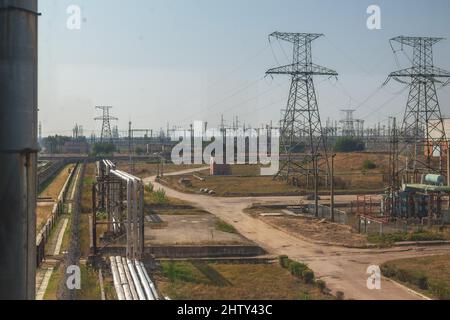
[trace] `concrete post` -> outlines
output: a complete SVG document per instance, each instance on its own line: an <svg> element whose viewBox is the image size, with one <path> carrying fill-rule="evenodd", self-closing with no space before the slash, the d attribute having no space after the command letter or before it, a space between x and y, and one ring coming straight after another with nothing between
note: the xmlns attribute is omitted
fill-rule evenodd
<svg viewBox="0 0 450 320"><path fill-rule="evenodd" d="M37 0L0 0L0 167L2 171L0 178L0 255L1 259L0 268L0 299L16 299L20 300L35 299L36 247L36 218L35 213L36 201L37 130Z"/></svg>

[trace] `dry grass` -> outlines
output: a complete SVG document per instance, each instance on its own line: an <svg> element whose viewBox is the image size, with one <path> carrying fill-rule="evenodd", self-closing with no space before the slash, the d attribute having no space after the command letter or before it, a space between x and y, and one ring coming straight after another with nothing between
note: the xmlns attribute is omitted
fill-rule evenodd
<svg viewBox="0 0 450 320"><path fill-rule="evenodd" d="M95 163L90 163L86 165L83 180L83 186L81 198L80 232L80 243L81 257L87 257L90 253L90 238L89 219L89 215L92 214L92 185L95 180Z"/></svg>
<svg viewBox="0 0 450 320"><path fill-rule="evenodd" d="M36 222L37 232L39 232L44 226L50 217L53 209L54 203L43 203L39 204L39 202L36 208Z"/></svg>
<svg viewBox="0 0 450 320"><path fill-rule="evenodd" d="M232 172L232 176L210 176L208 169L195 174L206 179L202 181L196 178L192 174L164 177L170 186L178 191L195 193L204 188L215 191L218 196L258 196L281 195L298 195L312 190L313 186L313 178L300 177L301 187L295 187L283 181L275 180L270 176L260 176L260 165L233 165L231 168ZM381 153L342 153L337 155L335 162L335 184L336 192L343 191L351 191L366 192L376 190L382 190L385 186L385 174L387 171L389 163L389 155ZM376 164L376 169L370 170L363 169L365 160L369 160ZM319 184L319 190L328 191L328 187L325 184L325 180L322 179ZM190 187L180 183L181 178L189 179L191 183ZM323 172L326 172L326 165L324 161L321 165Z"/></svg>
<svg viewBox="0 0 450 320"><path fill-rule="evenodd" d="M57 300L58 298L58 294L60 283L61 282L63 278L63 274L62 270L59 266L54 269L54 270L50 278L46 291L44 295L44 300Z"/></svg>
<svg viewBox="0 0 450 320"><path fill-rule="evenodd" d="M168 176L163 179L171 186L178 191L195 193L204 188L215 191L218 196L227 196L276 195L299 195L301 190L298 188L278 180L274 181L272 177L239 177L229 176L225 177L215 176L208 177L205 181L198 180L191 175L186 175L184 176ZM190 180L192 184L192 187L187 187L178 181L182 178L186 178Z"/></svg>
<svg viewBox="0 0 450 320"><path fill-rule="evenodd" d="M283 216L278 217L260 217L260 219L270 224L295 236L306 238L314 241L346 246L351 247L364 247L368 246L367 235L359 234L350 226L318 220L319 219L310 218Z"/></svg>
<svg viewBox="0 0 450 320"><path fill-rule="evenodd" d="M395 279L402 282L415 290L420 291L434 298L449 300L450 298L450 255L443 255L439 256L434 256L397 260L388 262L383 265L382 268L384 274L391 276ZM417 283L417 279L422 280Z"/></svg>
<svg viewBox="0 0 450 320"><path fill-rule="evenodd" d="M61 171L55 178L39 195L39 197L42 197L51 198L54 200L56 200L60 193L70 173L69 170L73 170L74 169L74 165L73 164L65 166Z"/></svg>
<svg viewBox="0 0 450 320"><path fill-rule="evenodd" d="M78 300L101 300L101 292L98 274L94 269L90 268L85 265L81 264L80 266L81 276L81 290L77 291L76 298Z"/></svg>
<svg viewBox="0 0 450 320"><path fill-rule="evenodd" d="M178 300L296 300L325 299L331 299L331 296L322 294L316 286L306 284L291 275L288 270L282 268L277 264L264 265L260 264L209 264L200 268L189 262L163 262L164 273L156 277L159 288L165 296Z"/></svg>

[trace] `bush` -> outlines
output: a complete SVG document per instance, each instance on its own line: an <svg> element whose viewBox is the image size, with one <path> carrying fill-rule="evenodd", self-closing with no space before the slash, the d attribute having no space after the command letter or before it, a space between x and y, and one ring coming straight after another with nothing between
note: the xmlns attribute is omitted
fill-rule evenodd
<svg viewBox="0 0 450 320"><path fill-rule="evenodd" d="M396 279L401 282L413 284L423 290L428 290L429 286L428 279L424 273L420 271L412 271L401 269L389 264L386 264L381 267L381 271L383 275L387 277Z"/></svg>
<svg viewBox="0 0 450 320"><path fill-rule="evenodd" d="M308 268L302 272L302 277L304 282L308 284L313 283L315 278L315 276L314 272L310 269Z"/></svg>
<svg viewBox="0 0 450 320"><path fill-rule="evenodd" d="M142 155L144 153L144 149L140 147L136 147L135 149L135 153L138 155Z"/></svg>
<svg viewBox="0 0 450 320"><path fill-rule="evenodd" d="M436 282L434 282L430 284L430 288L433 293L441 300L450 300L450 287L444 283Z"/></svg>
<svg viewBox="0 0 450 320"><path fill-rule="evenodd" d="M339 300L344 300L345 294L344 296L344 292L340 291L337 291L336 294L336 299Z"/></svg>
<svg viewBox="0 0 450 320"><path fill-rule="evenodd" d="M289 270L293 276L295 276L299 278L301 278L304 271L309 269L307 265L305 264L293 261L291 261L288 266Z"/></svg>
<svg viewBox="0 0 450 320"><path fill-rule="evenodd" d="M316 283L317 286L321 292L322 293L326 293L327 289L327 287L325 281L321 280L317 280Z"/></svg>
<svg viewBox="0 0 450 320"><path fill-rule="evenodd" d="M158 190L152 194L155 204L164 204L168 202L168 197L167 199L166 193L164 189L160 189Z"/></svg>
<svg viewBox="0 0 450 320"><path fill-rule="evenodd" d="M359 139L348 137L341 137L337 139L334 147L334 151L337 152L354 152L363 151L365 150L365 146L363 141Z"/></svg>
<svg viewBox="0 0 450 320"><path fill-rule="evenodd" d="M377 166L373 161L369 160L365 160L363 163L363 169L366 170L372 170L377 168Z"/></svg>
<svg viewBox="0 0 450 320"><path fill-rule="evenodd" d="M154 187L152 183L150 181L145 187L145 191L151 193L154 191Z"/></svg>
<svg viewBox="0 0 450 320"><path fill-rule="evenodd" d="M107 143L103 142L104 143L95 143L92 148L92 154L95 156L99 156L104 155L102 156L108 155L112 155L116 150L115 145L111 143Z"/></svg>
<svg viewBox="0 0 450 320"><path fill-rule="evenodd" d="M287 255L282 255L280 256L279 257L279 262L280 266L284 268L288 268L289 263L290 261L288 260L290 260Z"/></svg>

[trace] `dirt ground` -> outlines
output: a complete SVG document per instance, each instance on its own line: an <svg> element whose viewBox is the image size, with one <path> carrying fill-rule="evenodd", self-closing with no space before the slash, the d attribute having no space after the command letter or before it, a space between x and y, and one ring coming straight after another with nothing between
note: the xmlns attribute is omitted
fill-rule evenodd
<svg viewBox="0 0 450 320"><path fill-rule="evenodd" d="M333 223L310 218L283 216L278 217L260 217L261 220L294 236L305 238L311 241L315 241L321 243L327 243L337 245L352 247L366 247L368 244L367 237L354 231L350 226Z"/></svg>
<svg viewBox="0 0 450 320"><path fill-rule="evenodd" d="M220 231L216 227L218 220L214 215L207 214L201 215L159 215L163 222L161 228L154 228L151 224L147 223L145 227L145 241L146 245L162 244L169 245L213 244L248 244L251 242L238 234Z"/></svg>

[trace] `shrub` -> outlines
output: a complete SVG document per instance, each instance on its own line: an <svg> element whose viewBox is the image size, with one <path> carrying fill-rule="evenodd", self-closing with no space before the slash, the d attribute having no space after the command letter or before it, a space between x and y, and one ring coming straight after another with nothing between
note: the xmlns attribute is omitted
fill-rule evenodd
<svg viewBox="0 0 450 320"><path fill-rule="evenodd" d="M363 169L366 170L372 170L377 168L377 166L373 161L369 160L365 160L363 163Z"/></svg>
<svg viewBox="0 0 450 320"><path fill-rule="evenodd" d="M334 147L334 151L337 152L352 152L363 151L365 150L365 146L363 141L359 139L348 137L341 137L337 139Z"/></svg>
<svg viewBox="0 0 450 320"><path fill-rule="evenodd" d="M284 268L288 268L289 262L290 259L289 259L287 255L283 255L279 256L279 262L280 266Z"/></svg>
<svg viewBox="0 0 450 320"><path fill-rule="evenodd" d="M293 261L291 261L288 266L289 270L290 271L292 275L300 278L305 270L308 270L308 266L305 264Z"/></svg>
<svg viewBox="0 0 450 320"><path fill-rule="evenodd" d="M424 273L420 271L411 271L398 268L389 264L386 264L381 267L381 271L384 276L391 278L393 278L405 283L409 283L415 285L423 290L428 290L429 286L428 279Z"/></svg>
<svg viewBox="0 0 450 320"><path fill-rule="evenodd" d="M155 192L154 192L152 196L153 196L154 202L157 204L164 204L168 202L168 201L165 190L164 189L160 189Z"/></svg>
<svg viewBox="0 0 450 320"><path fill-rule="evenodd" d="M308 268L302 272L302 277L304 282L308 284L314 282L315 275L313 271L312 270Z"/></svg>
<svg viewBox="0 0 450 320"><path fill-rule="evenodd" d="M107 155L112 155L116 150L116 148L114 144L110 143L106 143L102 142L104 143L95 143L92 148L92 153L94 156Z"/></svg>
<svg viewBox="0 0 450 320"><path fill-rule="evenodd" d="M142 155L144 153L144 149L140 147L136 147L135 149L135 153L138 155Z"/></svg>
<svg viewBox="0 0 450 320"><path fill-rule="evenodd" d="M152 183L150 181L145 187L145 191L151 193L154 191L154 187Z"/></svg>
<svg viewBox="0 0 450 320"><path fill-rule="evenodd" d="M291 262L288 267L289 269L289 270L293 276L300 277L301 275L301 267L300 263L296 262Z"/></svg>
<svg viewBox="0 0 450 320"><path fill-rule="evenodd" d="M337 291L336 294L336 299L339 300L344 300L345 294L344 296L344 292L340 291Z"/></svg>
<svg viewBox="0 0 450 320"><path fill-rule="evenodd" d="M430 284L430 288L433 293L441 300L450 300L450 287L444 283L438 282L434 282Z"/></svg>
<svg viewBox="0 0 450 320"><path fill-rule="evenodd" d="M327 287L325 281L321 280L317 280L316 283L317 286L321 292L322 293L326 293L327 289Z"/></svg>

